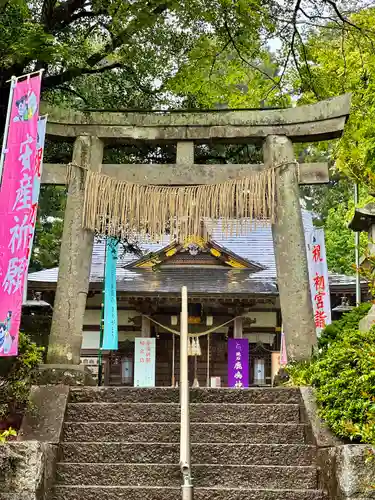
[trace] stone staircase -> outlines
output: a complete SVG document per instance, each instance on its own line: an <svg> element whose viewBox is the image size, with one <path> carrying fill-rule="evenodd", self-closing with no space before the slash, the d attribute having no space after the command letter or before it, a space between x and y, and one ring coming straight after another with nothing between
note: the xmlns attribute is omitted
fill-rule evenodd
<svg viewBox="0 0 375 500"><path fill-rule="evenodd" d="M179 391L171 388L144 389L110 387L106 388L72 388L64 425L64 435L57 467L54 500L179 500L181 480L179 468ZM301 420L300 395L298 390L274 388L241 390L221 389L197 389L191 391L191 409L192 473L195 490L195 500L324 500L324 494L317 490L318 481L314 446L309 445L309 429Z"/></svg>

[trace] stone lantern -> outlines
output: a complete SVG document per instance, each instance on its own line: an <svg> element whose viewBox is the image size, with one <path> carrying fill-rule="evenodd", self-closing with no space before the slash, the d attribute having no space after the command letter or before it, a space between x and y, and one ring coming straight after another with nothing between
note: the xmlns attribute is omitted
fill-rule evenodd
<svg viewBox="0 0 375 500"><path fill-rule="evenodd" d="M356 208L354 215L348 227L356 232L368 232L368 255L375 255L375 203L371 202L362 208ZM371 309L368 314L360 322L359 329L365 331L369 330L374 323L375 325L375 304L373 304ZM369 265L368 259L363 258L361 264L361 265L365 267Z"/></svg>
<svg viewBox="0 0 375 500"><path fill-rule="evenodd" d="M354 215L348 227L355 232L368 232L368 250L371 255L375 253L375 203L368 203L365 207L361 208L356 208Z"/></svg>

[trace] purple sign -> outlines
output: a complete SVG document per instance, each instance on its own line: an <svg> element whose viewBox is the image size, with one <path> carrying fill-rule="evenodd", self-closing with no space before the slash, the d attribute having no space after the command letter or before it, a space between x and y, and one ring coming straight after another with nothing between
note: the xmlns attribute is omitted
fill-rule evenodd
<svg viewBox="0 0 375 500"><path fill-rule="evenodd" d="M249 343L248 339L244 339L228 338L228 387L239 388L249 387Z"/></svg>

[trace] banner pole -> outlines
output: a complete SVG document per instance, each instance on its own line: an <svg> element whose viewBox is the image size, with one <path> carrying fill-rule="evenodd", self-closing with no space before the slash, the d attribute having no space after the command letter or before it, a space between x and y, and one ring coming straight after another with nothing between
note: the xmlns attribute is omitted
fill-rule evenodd
<svg viewBox="0 0 375 500"><path fill-rule="evenodd" d="M38 74L42 75L45 70L43 67L42 69L25 74L21 75L18 77L13 76L10 80L7 80L6 83L8 83L12 81L12 79L13 77L16 81L20 81L25 78L29 78L34 75Z"/></svg>
<svg viewBox="0 0 375 500"><path fill-rule="evenodd" d="M9 95L7 111L5 123L5 127L4 131L2 147L0 159L0 188L2 184L3 169L5 158L7 144L9 132L9 127L11 115L14 90L17 83L17 78L12 75Z"/></svg>

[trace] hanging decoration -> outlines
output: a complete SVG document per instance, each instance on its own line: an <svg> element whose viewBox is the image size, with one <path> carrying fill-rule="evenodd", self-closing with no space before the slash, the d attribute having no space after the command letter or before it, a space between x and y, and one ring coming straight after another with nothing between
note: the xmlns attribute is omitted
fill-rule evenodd
<svg viewBox="0 0 375 500"><path fill-rule="evenodd" d="M199 337L196 337L196 356L201 356L202 353L201 350L199 339Z"/></svg>
<svg viewBox="0 0 375 500"><path fill-rule="evenodd" d="M210 185L174 186L141 185L119 180L101 173L88 170L86 172L83 224L86 229L116 237L126 237L130 234L137 234L151 240L159 240L162 235L169 233L172 239L180 239L181 241L190 236L200 234L202 221L222 219L225 232L241 231L252 226L251 222L255 220L275 222L276 166L255 173L246 178L238 179ZM71 174L71 167L68 171L68 179Z"/></svg>
<svg viewBox="0 0 375 500"><path fill-rule="evenodd" d="M231 323L237 319L243 316L237 316L219 325L213 327L203 332L197 333L188 333L189 342L188 349L192 351L193 347L190 341L194 338L198 339L203 336L208 335L222 328ZM155 324L161 327L165 330L175 335L180 336L180 332L177 330L171 328L167 325L162 324L150 316L144 315L148 319ZM199 347L198 349L200 349L200 345Z"/></svg>
<svg viewBox="0 0 375 500"><path fill-rule="evenodd" d="M199 337L193 334L194 335L189 337L188 350L188 356L201 356L201 349L199 339Z"/></svg>
<svg viewBox="0 0 375 500"><path fill-rule="evenodd" d="M188 356L192 356L193 354L193 344L192 346L193 341L192 337L188 337Z"/></svg>

